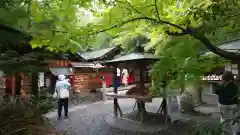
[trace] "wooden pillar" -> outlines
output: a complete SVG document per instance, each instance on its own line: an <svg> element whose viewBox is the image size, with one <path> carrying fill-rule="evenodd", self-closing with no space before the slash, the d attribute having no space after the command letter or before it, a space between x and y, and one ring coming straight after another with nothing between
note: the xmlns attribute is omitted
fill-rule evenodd
<svg viewBox="0 0 240 135"><path fill-rule="evenodd" d="M140 85L141 94L144 95L145 93L144 89L145 91L145 80L144 75L145 69L144 65L139 65L141 66L140 69L140 82L138 83L140 83L139 87Z"/></svg>
<svg viewBox="0 0 240 135"><path fill-rule="evenodd" d="M38 91L38 73L37 72L33 72L31 76L32 81L31 86L31 92L35 97L36 99L39 95L37 94L39 94Z"/></svg>
<svg viewBox="0 0 240 135"><path fill-rule="evenodd" d="M117 68L115 65L113 68L113 76L114 88L114 92L116 95L118 91L116 90L118 89L117 84L118 83L117 80L118 82L117 75ZM117 117L118 115L118 99L116 98L114 98L114 116Z"/></svg>
<svg viewBox="0 0 240 135"><path fill-rule="evenodd" d="M103 101L107 101L106 92L106 79L104 75L102 78L102 99Z"/></svg>
<svg viewBox="0 0 240 135"><path fill-rule="evenodd" d="M237 66L238 72L237 76L239 76L240 74L240 62L237 62Z"/></svg>
<svg viewBox="0 0 240 135"><path fill-rule="evenodd" d="M240 84L240 63L239 62L235 62L237 63L237 73L238 71L235 81L236 79L236 84L237 84L239 88Z"/></svg>
<svg viewBox="0 0 240 135"><path fill-rule="evenodd" d="M140 91L141 95L145 95L146 94L145 91L145 78L144 74L145 70L145 65L144 63L140 65L140 79L139 83L141 84L139 84L141 92ZM140 117L140 122L142 122L143 124L146 114L147 116L147 113L145 107L145 101L140 101L142 100L138 101L137 100L137 105Z"/></svg>
<svg viewBox="0 0 240 135"><path fill-rule="evenodd" d="M21 94L21 77L19 72L15 72L14 77L15 77L14 90L15 93L13 94L16 96L20 96Z"/></svg>
<svg viewBox="0 0 240 135"><path fill-rule="evenodd" d="M11 90L11 96L15 96L15 92L13 91L15 91L14 84L15 79L13 75L11 77L11 82L10 86Z"/></svg>
<svg viewBox="0 0 240 135"><path fill-rule="evenodd" d="M50 77L51 82L49 83L51 83L50 87L52 91L50 92L53 93L54 93L55 89L56 80L58 79L56 79L57 77L52 74Z"/></svg>

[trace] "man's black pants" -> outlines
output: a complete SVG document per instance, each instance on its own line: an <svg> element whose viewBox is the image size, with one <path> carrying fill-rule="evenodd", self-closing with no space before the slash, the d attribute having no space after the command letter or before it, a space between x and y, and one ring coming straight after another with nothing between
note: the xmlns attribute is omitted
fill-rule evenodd
<svg viewBox="0 0 240 135"><path fill-rule="evenodd" d="M64 107L64 110L65 116L68 116L68 98L63 98L65 99L59 99L58 102L58 116L61 117L62 108Z"/></svg>

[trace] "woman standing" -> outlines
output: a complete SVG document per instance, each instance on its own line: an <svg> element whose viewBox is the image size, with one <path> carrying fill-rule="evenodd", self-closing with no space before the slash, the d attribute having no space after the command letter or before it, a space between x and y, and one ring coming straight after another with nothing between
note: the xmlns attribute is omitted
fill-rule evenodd
<svg viewBox="0 0 240 135"><path fill-rule="evenodd" d="M128 84L128 76L129 78L128 70L127 69L123 69L122 74L122 85L123 83L126 87Z"/></svg>
<svg viewBox="0 0 240 135"><path fill-rule="evenodd" d="M234 77L232 73L233 72L227 71L223 73L222 78L222 82L218 85L215 86L216 93L219 97L218 96L218 100L221 116L221 123L225 121L226 120L235 118L238 114L238 88L234 81ZM234 124L231 124L232 134L233 135L237 135L238 129L238 123Z"/></svg>

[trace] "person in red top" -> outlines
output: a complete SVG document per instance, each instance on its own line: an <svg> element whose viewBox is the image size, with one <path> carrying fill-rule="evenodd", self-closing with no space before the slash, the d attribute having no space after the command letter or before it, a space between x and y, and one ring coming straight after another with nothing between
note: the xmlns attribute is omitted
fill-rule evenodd
<svg viewBox="0 0 240 135"><path fill-rule="evenodd" d="M130 71L128 78L128 84L132 84L134 79L133 77L133 73L131 72Z"/></svg>

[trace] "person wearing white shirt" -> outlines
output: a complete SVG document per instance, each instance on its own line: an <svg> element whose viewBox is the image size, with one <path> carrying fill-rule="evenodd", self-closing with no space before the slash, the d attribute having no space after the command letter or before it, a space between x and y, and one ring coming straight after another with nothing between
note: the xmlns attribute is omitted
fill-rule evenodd
<svg viewBox="0 0 240 135"><path fill-rule="evenodd" d="M62 109L64 106L65 118L68 118L68 106L69 94L70 86L71 86L69 82L68 83L68 79L67 78L66 80L64 75L59 75L58 77L58 81L56 83L55 91L56 97L58 100L58 119L62 118L61 117Z"/></svg>
<svg viewBox="0 0 240 135"><path fill-rule="evenodd" d="M128 76L129 78L128 70L127 69L123 69L122 74L122 82L126 87L128 84Z"/></svg>

